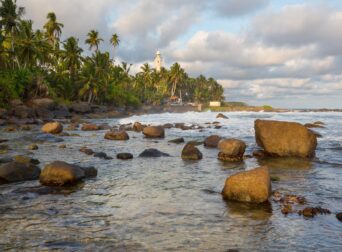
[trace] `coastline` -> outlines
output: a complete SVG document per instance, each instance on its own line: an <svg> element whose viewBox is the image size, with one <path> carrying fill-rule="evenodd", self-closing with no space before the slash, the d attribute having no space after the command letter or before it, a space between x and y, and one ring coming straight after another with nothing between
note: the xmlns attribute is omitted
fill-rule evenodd
<svg viewBox="0 0 342 252"><path fill-rule="evenodd" d="M138 108L128 107L119 107L103 105L94 105L83 102L74 102L68 105L61 105L48 98L39 98L24 103L18 100L12 101L7 109L0 108L0 126L12 125L41 124L48 121L71 119L69 120L86 119L122 118L137 115L167 113L203 112L209 110L213 112L273 112L277 113L298 112L342 112L342 109L294 109L268 108L253 106L241 106L219 107L202 107L187 105L180 106L160 105L144 105Z"/></svg>

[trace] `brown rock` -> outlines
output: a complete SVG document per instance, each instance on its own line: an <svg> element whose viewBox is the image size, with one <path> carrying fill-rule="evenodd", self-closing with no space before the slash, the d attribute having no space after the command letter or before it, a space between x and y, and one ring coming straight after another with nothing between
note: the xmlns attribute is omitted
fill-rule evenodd
<svg viewBox="0 0 342 252"><path fill-rule="evenodd" d="M49 186L61 186L69 184L74 184L81 180L85 177L85 173L83 169L80 167L75 165L60 161L55 161L45 166L40 175L40 180L41 184Z"/></svg>
<svg viewBox="0 0 342 252"><path fill-rule="evenodd" d="M317 140L315 134L309 130L304 126L298 123L290 122L286 122L263 120L255 120L255 135L257 144L265 150L268 154L272 156L289 157L293 156L296 157L304 157L302 158L312 157L315 155L315 151L317 144Z"/></svg>
<svg viewBox="0 0 342 252"><path fill-rule="evenodd" d="M225 199L245 202L260 203L267 201L271 194L271 183L269 173L267 167L263 166L248 171L240 172L227 178L223 189L222 194Z"/></svg>
<svg viewBox="0 0 342 252"><path fill-rule="evenodd" d="M164 138L165 136L165 131L163 127L159 126L148 126L143 129L143 134L148 138Z"/></svg>
<svg viewBox="0 0 342 252"><path fill-rule="evenodd" d="M228 119L228 117L221 113L220 113L215 117L217 118Z"/></svg>
<svg viewBox="0 0 342 252"><path fill-rule="evenodd" d="M83 124L81 130L84 131L96 131L100 130L100 127L98 125L92 124Z"/></svg>
<svg viewBox="0 0 342 252"><path fill-rule="evenodd" d="M126 131L108 131L110 132L106 132L104 138L110 140L129 140L129 136Z"/></svg>
<svg viewBox="0 0 342 252"><path fill-rule="evenodd" d="M212 135L208 137L204 140L204 146L210 148L217 148L219 141L223 138L217 135Z"/></svg>
<svg viewBox="0 0 342 252"><path fill-rule="evenodd" d="M310 123L306 123L304 126L307 128L325 128L325 127L319 124Z"/></svg>
<svg viewBox="0 0 342 252"><path fill-rule="evenodd" d="M0 166L0 184L3 183L7 183L21 181L38 179L39 176L41 171L40 170L37 166L31 163L13 162L8 162Z"/></svg>
<svg viewBox="0 0 342 252"><path fill-rule="evenodd" d="M182 159L187 160L198 160L202 159L203 155L202 154L197 147L195 147L192 143L188 144L190 143L186 144L182 151L181 155Z"/></svg>
<svg viewBox="0 0 342 252"><path fill-rule="evenodd" d="M61 133L63 130L63 125L59 122L52 122L44 124L42 128L41 129L42 131L46 133L57 134Z"/></svg>
<svg viewBox="0 0 342 252"><path fill-rule="evenodd" d="M170 143L184 143L185 141L183 137L174 139L167 141Z"/></svg>
<svg viewBox="0 0 342 252"><path fill-rule="evenodd" d="M143 130L146 126L141 124L140 122L135 122L133 125L133 130L137 132L142 132Z"/></svg>
<svg viewBox="0 0 342 252"><path fill-rule="evenodd" d="M218 144L218 148L220 151L217 158L223 161L232 161L234 162L243 160L243 156L246 148L246 144L242 141L237 139L221 139Z"/></svg>
<svg viewBox="0 0 342 252"><path fill-rule="evenodd" d="M37 150L39 148L37 144L32 144L27 148L30 150Z"/></svg>

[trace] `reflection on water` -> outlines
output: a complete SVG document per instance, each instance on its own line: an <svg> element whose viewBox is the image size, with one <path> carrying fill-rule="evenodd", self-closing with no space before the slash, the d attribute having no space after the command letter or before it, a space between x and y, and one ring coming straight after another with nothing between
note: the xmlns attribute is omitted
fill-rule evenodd
<svg viewBox="0 0 342 252"><path fill-rule="evenodd" d="M131 140L123 142L107 141L103 139L104 131L93 132L69 131L82 136L61 137L68 148L62 149L57 147L61 144L52 139L42 139L38 134L39 148L30 155L41 161L41 167L54 160L61 160L85 166L95 166L98 170L98 177L87 181L74 187L62 188L47 188L39 185L39 181L32 181L0 186L0 250L44 251L48 250L65 251L225 251L232 248L241 251L312 251L316 250L329 251L340 251L342 244L340 237L342 226L333 215L319 216L309 221L295 214L287 216L281 214L279 204L272 202L268 204L255 205L224 201L220 193L227 177L236 172L262 165L269 165L271 174L281 179L272 183L273 189L306 197L309 205L319 205L329 209L334 213L342 210L342 159L338 149L342 142L342 113L227 113L229 120L215 119L216 113L197 113L148 115L119 120L97 120L92 122L114 124L138 121L157 124L184 122L188 124L221 121L222 129L207 128L203 131L172 129L166 131L166 139L156 141L143 138L141 133L129 132ZM217 150L199 146L204 159L194 162L183 161L180 156L183 145L172 144L167 141L182 136L187 140L201 140L211 134L238 138L248 142L247 154L251 154L255 148L253 124L256 118L266 118L302 122L325 121L326 129L317 129L324 137L319 139L319 147L317 151L317 160L273 159L260 160L249 158L240 163L224 163L217 159ZM27 147L36 133L24 132L13 134L1 132L1 138L8 138L13 154L27 154ZM105 160L92 157L78 151L84 145L98 152L104 152L113 157L120 152L131 152L135 158L131 160ZM169 153L170 157L146 159L136 157L146 148L156 148L163 152Z"/></svg>

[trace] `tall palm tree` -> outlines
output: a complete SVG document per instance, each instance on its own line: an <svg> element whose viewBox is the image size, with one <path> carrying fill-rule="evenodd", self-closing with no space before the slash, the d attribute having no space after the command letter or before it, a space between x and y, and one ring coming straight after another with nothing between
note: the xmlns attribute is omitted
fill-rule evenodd
<svg viewBox="0 0 342 252"><path fill-rule="evenodd" d="M171 96L174 96L177 88L177 85L183 81L186 77L186 75L184 69L182 69L180 65L176 62L171 66L170 73L170 77L169 77L172 84L171 92Z"/></svg>
<svg viewBox="0 0 342 252"><path fill-rule="evenodd" d="M118 35L116 33L114 34L113 34L110 40L110 42L113 47L113 48L115 52L115 48L120 44L120 40Z"/></svg>
<svg viewBox="0 0 342 252"><path fill-rule="evenodd" d="M61 23L58 23L57 20L56 16L54 12L51 12L47 14L47 18L48 20L46 24L44 25L44 29L45 29L48 41L50 42L53 47L54 51L56 49L56 45L60 38L62 32L62 28L65 26Z"/></svg>
<svg viewBox="0 0 342 252"><path fill-rule="evenodd" d="M61 53L61 58L65 67L66 68L67 68L70 74L72 81L74 81L76 76L77 70L80 68L82 59L81 53L83 52L83 49L79 47L78 43L78 39L74 37L70 37L65 41L63 45L64 49Z"/></svg>
<svg viewBox="0 0 342 252"><path fill-rule="evenodd" d="M25 10L24 7L18 7L16 3L16 0L1 0L0 3L1 3L0 8L0 24L4 29L6 34L10 34L11 38L11 47L13 53L14 51L14 43L15 35L18 30L19 22L21 17L24 13Z"/></svg>
<svg viewBox="0 0 342 252"><path fill-rule="evenodd" d="M88 38L85 41L85 43L89 45L89 50L92 50L93 47L95 47L95 51L97 52L99 48L99 45L103 39L99 37L99 35L98 31L94 30L92 30L87 34Z"/></svg>

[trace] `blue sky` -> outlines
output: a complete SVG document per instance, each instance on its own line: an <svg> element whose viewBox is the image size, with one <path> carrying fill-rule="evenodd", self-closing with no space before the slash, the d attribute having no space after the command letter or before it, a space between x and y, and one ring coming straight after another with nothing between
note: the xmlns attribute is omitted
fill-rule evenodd
<svg viewBox="0 0 342 252"><path fill-rule="evenodd" d="M115 52L116 62L125 61L133 64L132 70L136 73L144 62L152 62L155 52L159 49L162 53L165 65L169 66L176 61L194 77L202 74L216 78L224 86L227 100L242 101L257 105L270 104L277 107L315 108L319 107L342 108L342 1L338 0L206 0L130 0L126 1L112 0L18 0L19 4L26 7L26 16L34 21L37 28L44 24L47 12L54 11L60 22L64 23L63 38L73 35L79 37L82 44L88 31L96 28L107 42L111 33L118 33L122 42ZM108 42L102 44L102 49L111 50Z"/></svg>

